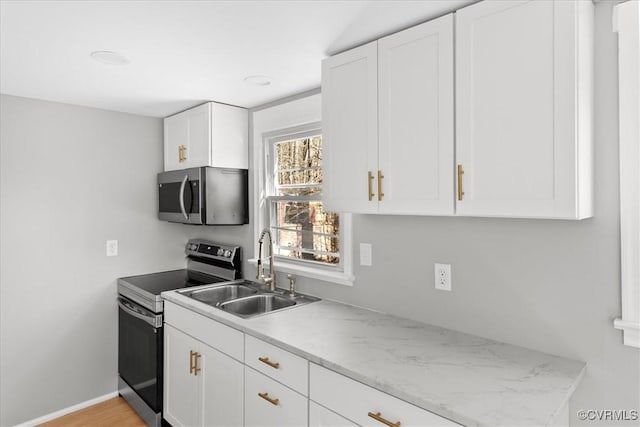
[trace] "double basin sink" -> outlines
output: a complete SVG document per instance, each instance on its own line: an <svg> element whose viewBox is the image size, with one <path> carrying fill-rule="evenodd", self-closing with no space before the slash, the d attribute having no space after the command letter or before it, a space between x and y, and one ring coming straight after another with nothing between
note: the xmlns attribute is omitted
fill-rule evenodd
<svg viewBox="0 0 640 427"><path fill-rule="evenodd" d="M178 293L208 305L225 311L243 318L249 318L307 304L320 299L297 293L293 295L282 290L270 291L265 285L243 280L221 284L208 285L195 288L190 288L178 291Z"/></svg>

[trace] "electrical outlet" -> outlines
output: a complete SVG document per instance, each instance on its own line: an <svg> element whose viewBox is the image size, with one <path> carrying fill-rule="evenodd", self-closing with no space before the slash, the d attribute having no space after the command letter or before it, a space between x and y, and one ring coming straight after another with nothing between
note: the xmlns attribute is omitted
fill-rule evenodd
<svg viewBox="0 0 640 427"><path fill-rule="evenodd" d="M439 290L451 291L451 264L446 264L434 263L435 283L435 288Z"/></svg>
<svg viewBox="0 0 640 427"><path fill-rule="evenodd" d="M117 256L118 254L118 241L116 240L107 240L106 243L106 256Z"/></svg>
<svg viewBox="0 0 640 427"><path fill-rule="evenodd" d="M367 243L360 243L360 265L363 266L372 266L372 245Z"/></svg>

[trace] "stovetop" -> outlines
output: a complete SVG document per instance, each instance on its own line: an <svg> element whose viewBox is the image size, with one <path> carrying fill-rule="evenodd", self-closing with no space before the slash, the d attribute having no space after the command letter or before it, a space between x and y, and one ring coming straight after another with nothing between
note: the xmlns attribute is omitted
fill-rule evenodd
<svg viewBox="0 0 640 427"><path fill-rule="evenodd" d="M163 303L160 294L165 291L229 281L241 278L241 247L221 245L198 239L190 239L187 244L185 251L187 258L187 268L126 277L118 279L118 294L156 313L161 313L163 309Z"/></svg>
<svg viewBox="0 0 640 427"><path fill-rule="evenodd" d="M141 275L122 278L119 281L125 282L142 290L154 295L159 295L165 291L226 281L229 279L209 275L199 272L186 269L179 269L168 271Z"/></svg>

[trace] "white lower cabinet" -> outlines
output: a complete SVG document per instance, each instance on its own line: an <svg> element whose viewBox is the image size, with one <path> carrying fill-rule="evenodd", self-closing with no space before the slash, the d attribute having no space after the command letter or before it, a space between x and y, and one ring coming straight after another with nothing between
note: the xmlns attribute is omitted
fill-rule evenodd
<svg viewBox="0 0 640 427"><path fill-rule="evenodd" d="M164 418L174 427L198 426L217 427L245 426L250 427L309 427L398 426L406 427L459 426L456 423L313 363L288 351L248 335L190 310L166 301L165 306L164 345Z"/></svg>
<svg viewBox="0 0 640 427"><path fill-rule="evenodd" d="M314 402L310 400L309 405L309 427L357 427L358 425L352 422Z"/></svg>
<svg viewBox="0 0 640 427"><path fill-rule="evenodd" d="M229 349L242 354L242 333L178 306L165 302L165 313L167 317L164 326L164 407L163 416L173 427L188 426L227 427L243 425L243 399L244 367L243 363L212 347L216 342L203 342L193 337L202 335L203 331L218 328L227 328L229 334L240 334L239 348ZM225 345L230 346L228 340Z"/></svg>
<svg viewBox="0 0 640 427"><path fill-rule="evenodd" d="M458 424L437 415L339 374L311 363L310 368L310 399L317 402L341 416L354 421L357 425L377 427L395 425L405 427L452 426L458 426Z"/></svg>
<svg viewBox="0 0 640 427"><path fill-rule="evenodd" d="M303 395L308 396L308 366L309 362L305 359L256 338L247 335L245 338L245 365L272 378Z"/></svg>
<svg viewBox="0 0 640 427"><path fill-rule="evenodd" d="M243 390L244 368L243 364L207 346L203 346L202 350L203 356L203 372L201 389L202 395L202 426L214 426L227 427L236 426L242 426L244 409L243 400Z"/></svg>
<svg viewBox="0 0 640 427"><path fill-rule="evenodd" d="M307 397L300 394L249 367L245 367L245 426L264 426L283 427L288 426L295 427L306 426L308 422L308 413L307 409L308 401Z"/></svg>
<svg viewBox="0 0 640 427"><path fill-rule="evenodd" d="M193 426L198 425L199 406L198 387L199 378L193 374L193 350L200 346L196 340L184 333L166 324L164 324L164 418L175 427L182 426Z"/></svg>

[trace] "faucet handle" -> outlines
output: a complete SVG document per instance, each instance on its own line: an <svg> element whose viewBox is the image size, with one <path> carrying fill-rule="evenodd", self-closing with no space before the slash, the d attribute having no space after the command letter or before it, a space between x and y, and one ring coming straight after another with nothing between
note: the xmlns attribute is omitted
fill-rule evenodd
<svg viewBox="0 0 640 427"><path fill-rule="evenodd" d="M297 279L294 275L290 274L288 274L287 277L289 281L289 288L290 296L295 296L295 284Z"/></svg>

